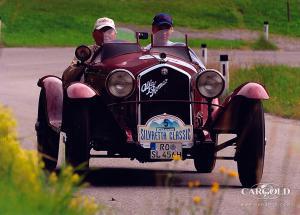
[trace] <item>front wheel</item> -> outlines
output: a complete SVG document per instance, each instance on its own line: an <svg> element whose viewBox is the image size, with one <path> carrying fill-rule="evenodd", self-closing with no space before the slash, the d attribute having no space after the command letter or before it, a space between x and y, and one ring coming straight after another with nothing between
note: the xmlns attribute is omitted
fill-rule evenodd
<svg viewBox="0 0 300 215"><path fill-rule="evenodd" d="M198 173L211 173L214 168L216 161L215 144L208 144L206 145L202 145L196 148L195 147L194 160L194 165Z"/></svg>
<svg viewBox="0 0 300 215"><path fill-rule="evenodd" d="M197 172L202 173L208 173L212 172L212 171L214 168L216 160L215 158L205 159L207 158L201 159L195 158L194 161L194 165L197 171Z"/></svg>
<svg viewBox="0 0 300 215"><path fill-rule="evenodd" d="M265 148L265 124L264 113L262 104L260 100L249 100L248 118L239 125L240 128L238 133L237 152L236 157L239 177L241 184L245 187L250 187L254 186L260 182L262 177L264 164Z"/></svg>
<svg viewBox="0 0 300 215"><path fill-rule="evenodd" d="M68 126L66 130L66 137L67 135L65 151L66 149L66 161L74 167L80 167L89 168L90 149L89 120L89 114L87 105L83 104L75 104L69 109L68 118Z"/></svg>

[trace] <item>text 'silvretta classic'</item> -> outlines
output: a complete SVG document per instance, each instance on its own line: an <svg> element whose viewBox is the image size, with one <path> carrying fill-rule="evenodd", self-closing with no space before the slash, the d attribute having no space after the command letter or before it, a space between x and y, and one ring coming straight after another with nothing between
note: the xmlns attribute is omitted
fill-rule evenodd
<svg viewBox="0 0 300 215"><path fill-rule="evenodd" d="M225 79L221 73L212 69L206 69L194 61L193 52L187 47L187 36L185 42L166 46L153 44L147 49L140 48L140 40L149 36L145 33L137 32L134 42L122 41L118 40L103 44L100 51L91 56L91 50L86 46L79 46L76 50L76 56L79 62L75 66L78 72L66 70L62 79L58 77L49 75L42 78L38 81L38 86L41 87L36 127L39 151L45 164L46 169L53 170L57 164L58 152L61 134L65 137L61 144L65 144L65 153L66 161L74 166L82 165L88 167L90 157L128 158L135 159L141 162L171 161L175 155L183 160L193 159L197 172L212 172L216 159L231 159L237 162L240 181L243 186L250 187L260 182L263 171L265 148L265 127L264 113L261 100L270 98L264 87L257 83L250 82L242 84L220 103L219 98L223 93L225 85ZM233 145L236 149L233 157L218 157L217 152ZM222 143L218 142L218 134L234 134L232 139ZM104 151L108 153L94 154L90 151ZM90 61L91 57L95 58L99 57L100 61Z"/></svg>

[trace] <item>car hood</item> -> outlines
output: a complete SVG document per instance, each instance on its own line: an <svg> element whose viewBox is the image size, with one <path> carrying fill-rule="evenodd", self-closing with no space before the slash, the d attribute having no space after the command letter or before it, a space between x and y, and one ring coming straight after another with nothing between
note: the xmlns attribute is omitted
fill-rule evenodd
<svg viewBox="0 0 300 215"><path fill-rule="evenodd" d="M106 68L106 70L113 71L111 70L120 69L125 69L131 72L134 76L138 76L139 74L145 70L155 66L159 64L162 64L166 66L170 65L174 67L178 67L180 69L185 71L191 75L191 76L197 72L196 68L192 63L184 61L180 59L172 57L166 57L164 61L161 61L159 56L157 55L152 55L140 53L132 53L124 55L123 55L113 58L108 59L102 62L103 64L102 66Z"/></svg>

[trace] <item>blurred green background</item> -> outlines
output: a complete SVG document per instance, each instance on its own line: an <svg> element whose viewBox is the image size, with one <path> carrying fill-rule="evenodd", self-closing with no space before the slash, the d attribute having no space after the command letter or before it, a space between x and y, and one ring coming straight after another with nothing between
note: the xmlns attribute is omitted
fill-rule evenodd
<svg viewBox="0 0 300 215"><path fill-rule="evenodd" d="M163 1L151 0L75 0L71 1L59 0L0 0L0 15L4 25L2 32L3 42L5 46L70 46L86 43L91 43L92 39L90 35L95 20L99 17L108 16L116 21L117 26L123 25L140 25L149 27L149 32L153 16L157 13L164 12L173 15L175 27L181 26L210 31L226 28L250 29L262 31L263 21L268 20L270 24L270 33L273 33L300 37L300 0L290 0L290 20L288 23L287 12L287 1L261 0L193 0L189 1L177 0L167 0Z"/></svg>

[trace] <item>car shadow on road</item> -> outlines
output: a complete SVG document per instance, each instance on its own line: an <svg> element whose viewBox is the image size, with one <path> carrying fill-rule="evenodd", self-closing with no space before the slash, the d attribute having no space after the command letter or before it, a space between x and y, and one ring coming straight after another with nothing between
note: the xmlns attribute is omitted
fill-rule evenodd
<svg viewBox="0 0 300 215"><path fill-rule="evenodd" d="M221 187L228 188L242 188L238 180L234 180L229 183L222 183L223 179L222 175L215 173L198 173L194 171L167 170L148 169L127 168L91 168L91 169L84 171L77 172L84 176L84 182L86 182L93 186L99 187L103 186L107 187L111 186L112 187L137 186L147 186L164 187L168 186L177 187L187 187L189 181L201 181L201 187L210 187L214 181L219 182Z"/></svg>

